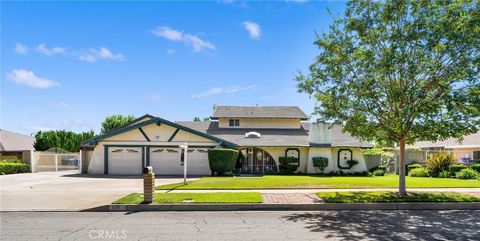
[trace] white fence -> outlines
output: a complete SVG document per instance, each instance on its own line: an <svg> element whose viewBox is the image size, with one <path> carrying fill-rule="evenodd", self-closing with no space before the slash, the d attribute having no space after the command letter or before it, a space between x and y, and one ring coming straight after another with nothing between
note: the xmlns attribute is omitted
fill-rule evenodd
<svg viewBox="0 0 480 241"><path fill-rule="evenodd" d="M77 170L81 172L82 159L81 158L81 151L77 153L62 153L42 152L36 151L32 152L31 172L43 172L60 171L73 170Z"/></svg>

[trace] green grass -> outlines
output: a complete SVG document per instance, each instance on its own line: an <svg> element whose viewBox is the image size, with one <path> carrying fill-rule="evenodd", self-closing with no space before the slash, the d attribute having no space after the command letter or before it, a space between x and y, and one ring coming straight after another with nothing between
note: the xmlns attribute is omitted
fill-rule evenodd
<svg viewBox="0 0 480 241"><path fill-rule="evenodd" d="M398 176L394 175L390 175L373 177L357 177L321 176L295 175L291 176L275 175L270 176L256 177L205 177L195 181L190 181L186 187L181 183L158 186L157 189L161 190L180 189L200 190L205 189L213 189L217 190L228 189L303 189L326 188L394 188L398 187ZM480 180L462 180L450 178L434 178L412 177L406 177L407 188L480 188Z"/></svg>
<svg viewBox="0 0 480 241"><path fill-rule="evenodd" d="M480 198L469 195L457 193L450 192L444 193L435 193L431 192L427 193L417 192L409 192L407 196L403 197L399 197L397 192L390 192L373 191L369 192L319 192L315 194L321 198L328 203L371 203L394 202L480 202Z"/></svg>
<svg viewBox="0 0 480 241"><path fill-rule="evenodd" d="M155 193L154 204L179 203L262 203L263 199L261 194L256 192L243 192L239 193ZM140 193L132 193L118 200L113 202L113 204L139 204L143 202L143 195ZM186 200L191 200L188 202L183 202Z"/></svg>

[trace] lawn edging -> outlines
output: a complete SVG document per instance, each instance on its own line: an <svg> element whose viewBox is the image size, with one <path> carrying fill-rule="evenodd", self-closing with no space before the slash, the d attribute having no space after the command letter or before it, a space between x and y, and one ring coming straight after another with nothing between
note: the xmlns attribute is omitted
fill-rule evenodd
<svg viewBox="0 0 480 241"><path fill-rule="evenodd" d="M98 211L120 211L122 212L129 211L133 212L142 211L299 211L344 210L480 210L480 202L416 202L414 203L326 203L304 204L228 204L224 203L206 204L124 204L111 204L107 206L106 210L104 208Z"/></svg>

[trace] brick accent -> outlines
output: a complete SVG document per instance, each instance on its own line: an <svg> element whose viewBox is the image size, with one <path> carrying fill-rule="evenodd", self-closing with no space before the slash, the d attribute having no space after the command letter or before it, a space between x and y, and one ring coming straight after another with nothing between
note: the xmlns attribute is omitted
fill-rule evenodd
<svg viewBox="0 0 480 241"><path fill-rule="evenodd" d="M312 193L263 193L262 196L263 194L264 203L271 204L306 204L319 203L323 203L323 200L322 200L314 194Z"/></svg>

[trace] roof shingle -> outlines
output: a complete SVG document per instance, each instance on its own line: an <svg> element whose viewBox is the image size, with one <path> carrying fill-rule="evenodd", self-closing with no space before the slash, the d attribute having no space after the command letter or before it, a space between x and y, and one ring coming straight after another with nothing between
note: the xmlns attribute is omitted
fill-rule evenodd
<svg viewBox="0 0 480 241"><path fill-rule="evenodd" d="M226 118L232 117L235 118L287 118L307 120L308 116L297 106L216 106L213 114L211 119Z"/></svg>

